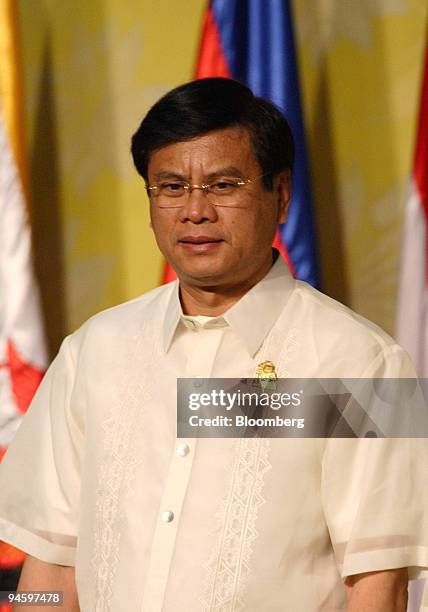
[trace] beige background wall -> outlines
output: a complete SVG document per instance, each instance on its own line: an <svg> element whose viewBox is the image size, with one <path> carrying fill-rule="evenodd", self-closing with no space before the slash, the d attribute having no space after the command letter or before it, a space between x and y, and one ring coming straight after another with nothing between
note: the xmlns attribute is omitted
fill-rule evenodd
<svg viewBox="0 0 428 612"><path fill-rule="evenodd" d="M31 174L36 265L41 284L51 350L55 350L62 336L71 331L96 311L133 297L157 285L162 263L148 226L147 204L141 180L134 173L129 153L129 138L143 115L161 94L192 76L205 0L72 0L18 0L26 110L25 126ZM295 23L316 203L325 290L392 332L393 326L400 232L407 179L411 163L417 102L428 8L421 0L294 0Z"/></svg>

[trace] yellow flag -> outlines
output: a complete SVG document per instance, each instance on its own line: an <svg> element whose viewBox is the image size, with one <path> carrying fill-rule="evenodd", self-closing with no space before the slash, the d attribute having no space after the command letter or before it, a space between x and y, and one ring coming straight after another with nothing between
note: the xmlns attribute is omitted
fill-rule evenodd
<svg viewBox="0 0 428 612"><path fill-rule="evenodd" d="M28 184L25 160L25 151L23 133L22 83L20 77L19 47L16 0L0 0L0 103L9 141L13 151L15 162L18 168L21 184L25 195L25 199L28 205Z"/></svg>

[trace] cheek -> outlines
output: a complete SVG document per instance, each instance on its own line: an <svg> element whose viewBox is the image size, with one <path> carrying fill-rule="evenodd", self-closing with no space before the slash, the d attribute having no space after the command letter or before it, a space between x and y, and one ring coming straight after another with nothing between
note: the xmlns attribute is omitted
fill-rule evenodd
<svg viewBox="0 0 428 612"><path fill-rule="evenodd" d="M235 239L239 237L240 242L246 243L253 242L261 242L259 243L269 242L274 237L277 226L275 214L270 210L252 212L248 210L238 218L233 219L230 225L231 232Z"/></svg>
<svg viewBox="0 0 428 612"><path fill-rule="evenodd" d="M160 214L159 215L159 211L151 210L151 226L154 232L157 242L163 244L167 243L171 235L174 226L174 222L168 215Z"/></svg>
<svg viewBox="0 0 428 612"><path fill-rule="evenodd" d="M156 206L152 205L150 208L150 220L152 224L153 229L160 228L166 228L173 223L172 216L168 214L164 214L169 212L168 210L160 211Z"/></svg>

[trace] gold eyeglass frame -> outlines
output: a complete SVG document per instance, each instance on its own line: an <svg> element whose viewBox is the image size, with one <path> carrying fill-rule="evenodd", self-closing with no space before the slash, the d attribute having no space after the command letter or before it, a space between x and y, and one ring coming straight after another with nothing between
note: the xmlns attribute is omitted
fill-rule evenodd
<svg viewBox="0 0 428 612"><path fill-rule="evenodd" d="M169 194L171 195L164 196L171 199L179 198L190 193L194 190L201 190L206 196L211 193L213 193L208 190L215 184L215 182L208 184L202 184L200 185L188 183L180 183L185 190L186 193L181 194L176 196ZM256 177L249 179L239 179L235 177L237 187L243 186L247 184L251 184L269 174L271 173L269 172L260 175ZM156 190L160 189L160 185L155 185L151 186L146 183L145 188L150 198L151 193L155 194ZM213 194L218 196L223 197L222 195L218 194ZM175 181L179 183L179 180Z"/></svg>

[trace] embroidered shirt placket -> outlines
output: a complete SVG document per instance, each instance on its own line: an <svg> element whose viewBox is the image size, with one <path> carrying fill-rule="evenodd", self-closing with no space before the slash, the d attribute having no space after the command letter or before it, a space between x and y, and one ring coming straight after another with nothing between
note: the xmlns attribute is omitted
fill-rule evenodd
<svg viewBox="0 0 428 612"><path fill-rule="evenodd" d="M174 553L174 548L183 504L191 475L192 466L197 446L197 439L177 439L170 463L169 470L161 503L153 540L151 557L141 611L146 612L160 612L163 608L169 573ZM206 378L211 376L214 362L222 338L223 330L211 328L207 329L196 323L189 322L188 327L194 335L193 349L192 353L188 358L187 365L183 376L189 378Z"/></svg>

